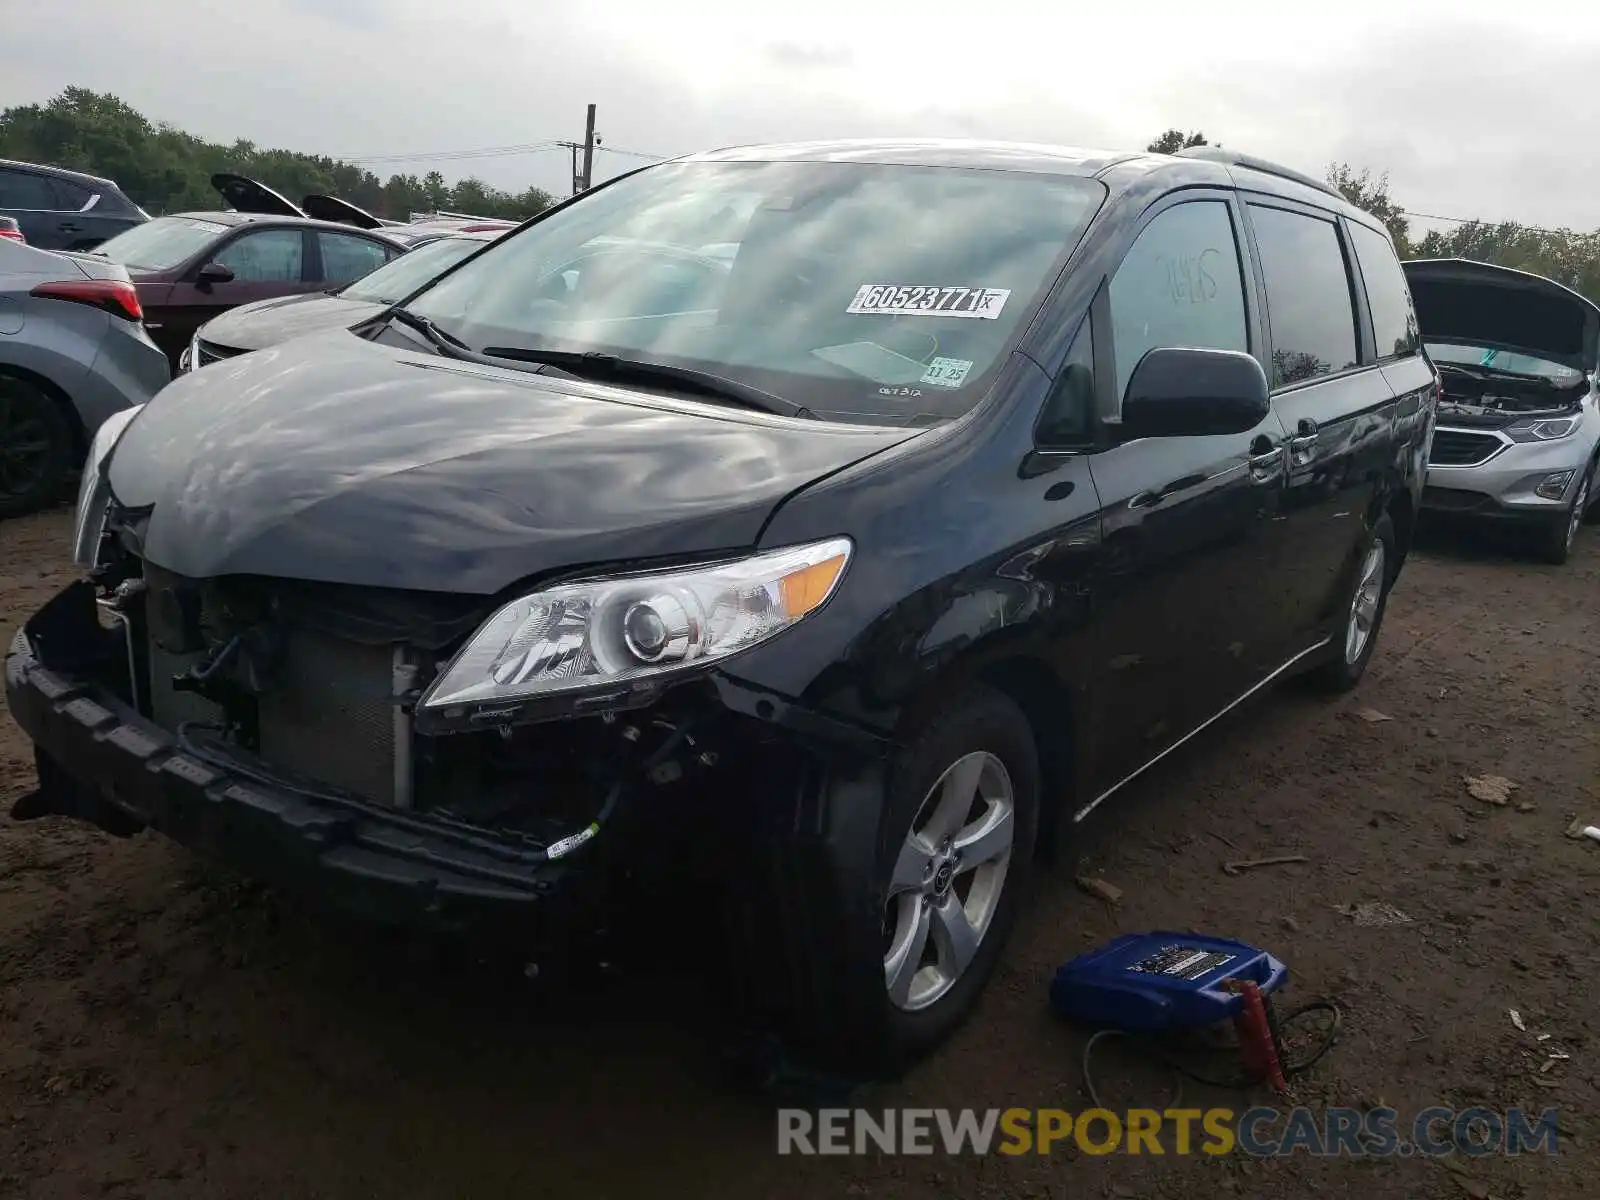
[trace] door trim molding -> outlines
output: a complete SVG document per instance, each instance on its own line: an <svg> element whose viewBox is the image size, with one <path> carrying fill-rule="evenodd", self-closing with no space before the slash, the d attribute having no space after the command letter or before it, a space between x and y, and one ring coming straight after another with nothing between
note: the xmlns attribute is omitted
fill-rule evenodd
<svg viewBox="0 0 1600 1200"><path fill-rule="evenodd" d="M1290 658L1205 720L1114 784L1074 814L1073 823L1081 822L1106 799L1258 692L1265 688L1307 657L1328 645L1333 640L1328 635Z"/></svg>

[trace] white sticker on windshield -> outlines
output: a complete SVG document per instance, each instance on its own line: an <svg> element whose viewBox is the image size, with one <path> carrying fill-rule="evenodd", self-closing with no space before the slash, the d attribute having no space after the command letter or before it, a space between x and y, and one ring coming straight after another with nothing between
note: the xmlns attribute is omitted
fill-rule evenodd
<svg viewBox="0 0 1600 1200"><path fill-rule="evenodd" d="M1010 289L879 284L864 284L856 292L845 312L860 315L922 315L998 319L1010 295Z"/></svg>
<svg viewBox="0 0 1600 1200"><path fill-rule="evenodd" d="M961 387L973 364L972 360L942 357L935 357L928 364L920 379L922 383L950 388Z"/></svg>

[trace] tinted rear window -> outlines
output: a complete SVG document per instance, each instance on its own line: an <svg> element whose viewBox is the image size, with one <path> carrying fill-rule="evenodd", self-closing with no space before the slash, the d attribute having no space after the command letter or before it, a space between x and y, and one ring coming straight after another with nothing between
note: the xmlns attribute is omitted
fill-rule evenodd
<svg viewBox="0 0 1600 1200"><path fill-rule="evenodd" d="M1375 338L1376 353L1379 359L1416 354L1419 341L1417 322L1405 276L1388 239L1376 231L1353 222L1348 224L1365 285Z"/></svg>
<svg viewBox="0 0 1600 1200"><path fill-rule="evenodd" d="M1332 221L1286 210L1250 205L1250 210L1266 283L1273 356L1273 385L1285 386L1351 368L1357 362L1357 342L1348 273L1336 224Z"/></svg>

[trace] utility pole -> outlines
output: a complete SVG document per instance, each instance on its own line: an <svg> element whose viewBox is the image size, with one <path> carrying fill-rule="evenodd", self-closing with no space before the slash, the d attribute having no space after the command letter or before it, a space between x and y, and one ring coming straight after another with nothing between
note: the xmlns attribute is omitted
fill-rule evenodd
<svg viewBox="0 0 1600 1200"><path fill-rule="evenodd" d="M594 150L596 142L595 126L596 116L596 104L590 103L587 107L585 140L580 190L587 190L592 184L592 170Z"/></svg>
<svg viewBox="0 0 1600 1200"><path fill-rule="evenodd" d="M583 142L561 141L555 144L570 150L572 165L572 194L576 195L592 186L592 171L594 150L601 140L595 131L596 105L590 103L587 107L585 137ZM581 169L578 156L581 150L583 155Z"/></svg>

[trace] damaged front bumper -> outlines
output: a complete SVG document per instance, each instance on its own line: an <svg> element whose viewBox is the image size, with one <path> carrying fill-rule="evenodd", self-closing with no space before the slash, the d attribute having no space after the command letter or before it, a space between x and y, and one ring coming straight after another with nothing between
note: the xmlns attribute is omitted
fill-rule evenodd
<svg viewBox="0 0 1600 1200"><path fill-rule="evenodd" d="M101 628L91 583L71 584L17 632L5 656L5 690L12 717L35 743L39 787L12 808L17 818L64 814L126 836L147 827L216 856L269 883L317 896L359 916L450 932L491 932L504 926L525 934L577 899L574 864L553 861L543 852L434 817L271 783L270 769L241 751L201 757L186 751L179 738L143 716L119 694L127 682L109 678L126 655L119 633Z"/></svg>

